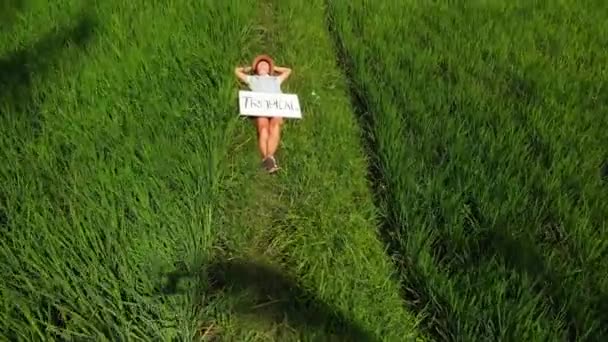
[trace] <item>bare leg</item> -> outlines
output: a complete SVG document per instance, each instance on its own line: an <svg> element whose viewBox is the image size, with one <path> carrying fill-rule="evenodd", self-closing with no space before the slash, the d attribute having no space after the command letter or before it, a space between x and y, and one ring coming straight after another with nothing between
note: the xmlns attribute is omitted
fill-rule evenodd
<svg viewBox="0 0 608 342"><path fill-rule="evenodd" d="M280 139L280 131L283 121L283 117L272 117L269 122L269 132L267 150L268 156L274 156L278 148Z"/></svg>
<svg viewBox="0 0 608 342"><path fill-rule="evenodd" d="M262 159L265 159L269 155L268 152L269 127L269 119L264 117L256 117L256 123L258 134L258 143L259 151L261 155Z"/></svg>

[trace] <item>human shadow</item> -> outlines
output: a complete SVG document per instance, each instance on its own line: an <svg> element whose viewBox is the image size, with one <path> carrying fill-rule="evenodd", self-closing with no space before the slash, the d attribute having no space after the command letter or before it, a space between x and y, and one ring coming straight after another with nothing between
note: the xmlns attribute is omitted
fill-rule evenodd
<svg viewBox="0 0 608 342"><path fill-rule="evenodd" d="M244 260L217 261L211 265L208 270L210 292L223 291L236 294L251 290L255 295L254 306L246 305L239 305L236 309L242 313L252 313L276 320L287 317L288 321L301 328L310 327L321 330L338 340L353 341L376 341L374 337L364 329L349 319L342 313L319 298L315 294L299 285L296 281L272 267L258 263Z"/></svg>
<svg viewBox="0 0 608 342"><path fill-rule="evenodd" d="M232 298L240 298L244 300L237 300L234 309L240 315L254 315L269 321L281 321L286 318L289 323L301 332L311 328L318 332L322 332L331 337L330 340L347 341L377 341L378 339L354 322L346 317L342 312L328 304L309 290L305 289L293 279L272 266L248 260L237 259L216 261L212 262L206 269L205 276L201 276L188 271L179 269L166 274L166 282L158 291L163 295L173 295L188 292L178 286L181 278L194 278L202 281L207 280L200 288L209 297L219 294L228 296Z"/></svg>
<svg viewBox="0 0 608 342"><path fill-rule="evenodd" d="M33 43L10 53L4 57L0 57L0 118L6 118L11 112L23 116L19 120L27 120L29 128L35 131L41 129L42 123L38 108L42 99L36 97L33 81L35 77L44 77L60 59L66 56L61 52L70 44L82 48L90 41L96 22L93 16L89 12L84 12L75 24L58 30L50 31Z"/></svg>

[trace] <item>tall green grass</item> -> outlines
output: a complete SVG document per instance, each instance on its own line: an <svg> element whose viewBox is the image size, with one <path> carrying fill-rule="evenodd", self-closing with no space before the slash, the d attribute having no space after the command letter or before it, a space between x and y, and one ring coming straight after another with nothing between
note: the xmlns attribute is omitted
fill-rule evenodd
<svg viewBox="0 0 608 342"><path fill-rule="evenodd" d="M108 1L95 4L67 1L51 3L27 1L0 37L0 213L1 335L8 339L89 338L110 340L191 338L209 324L204 313L194 305L193 293L168 297L161 292L167 273L177 268L198 269L208 256L220 228L215 225L216 203L223 199L218 187L234 117L234 81L231 71L246 46L252 20L246 7L256 5L250 1L166 1L162 3Z"/></svg>
<svg viewBox="0 0 608 342"><path fill-rule="evenodd" d="M472 340L497 338L512 340L600 340L608 333L606 264L608 207L605 176L600 169L606 162L606 68L606 28L596 24L608 9L603 2L526 2L472 1L452 3L329 1L329 24L363 122L372 137L368 139L377 160L377 194L386 216L383 234L399 269L409 306L427 315L425 326L437 339Z"/></svg>

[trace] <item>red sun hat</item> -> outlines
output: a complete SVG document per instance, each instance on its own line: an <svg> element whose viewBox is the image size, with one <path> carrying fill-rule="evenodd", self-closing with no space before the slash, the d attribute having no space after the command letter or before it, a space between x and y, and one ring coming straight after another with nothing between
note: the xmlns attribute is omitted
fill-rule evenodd
<svg viewBox="0 0 608 342"><path fill-rule="evenodd" d="M263 61L266 61L269 65L270 66L269 70L269 74L272 74L274 71L274 64L273 59L269 56L265 54L261 54L263 55L258 55L254 60L252 64L252 69L255 74L257 71L256 69L258 64Z"/></svg>

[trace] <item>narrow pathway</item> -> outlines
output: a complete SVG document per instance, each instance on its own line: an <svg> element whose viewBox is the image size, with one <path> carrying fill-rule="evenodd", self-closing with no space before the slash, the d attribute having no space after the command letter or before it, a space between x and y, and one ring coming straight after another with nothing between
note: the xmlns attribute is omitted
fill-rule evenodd
<svg viewBox="0 0 608 342"><path fill-rule="evenodd" d="M366 163L357 124L349 103L344 78L336 64L331 41L324 23L324 2L320 0L309 3L296 0L284 1L263 0L259 2L258 14L260 25L257 32L261 46L251 54L267 53L273 56L278 65L292 66L294 72L283 88L284 92L298 94L303 108L303 120L288 120L285 124L277 157L283 169L276 175L268 175L261 170L256 144L255 126L247 119L241 119L236 129L224 187L231 195L222 211L222 259L209 270L209 277L231 296L220 297L216 303L221 336L230 340L325 340L334 338L350 340L407 340L418 335L415 327L416 321L402 306L397 282L392 279L391 265L377 236L377 226L371 192L366 180Z"/></svg>

